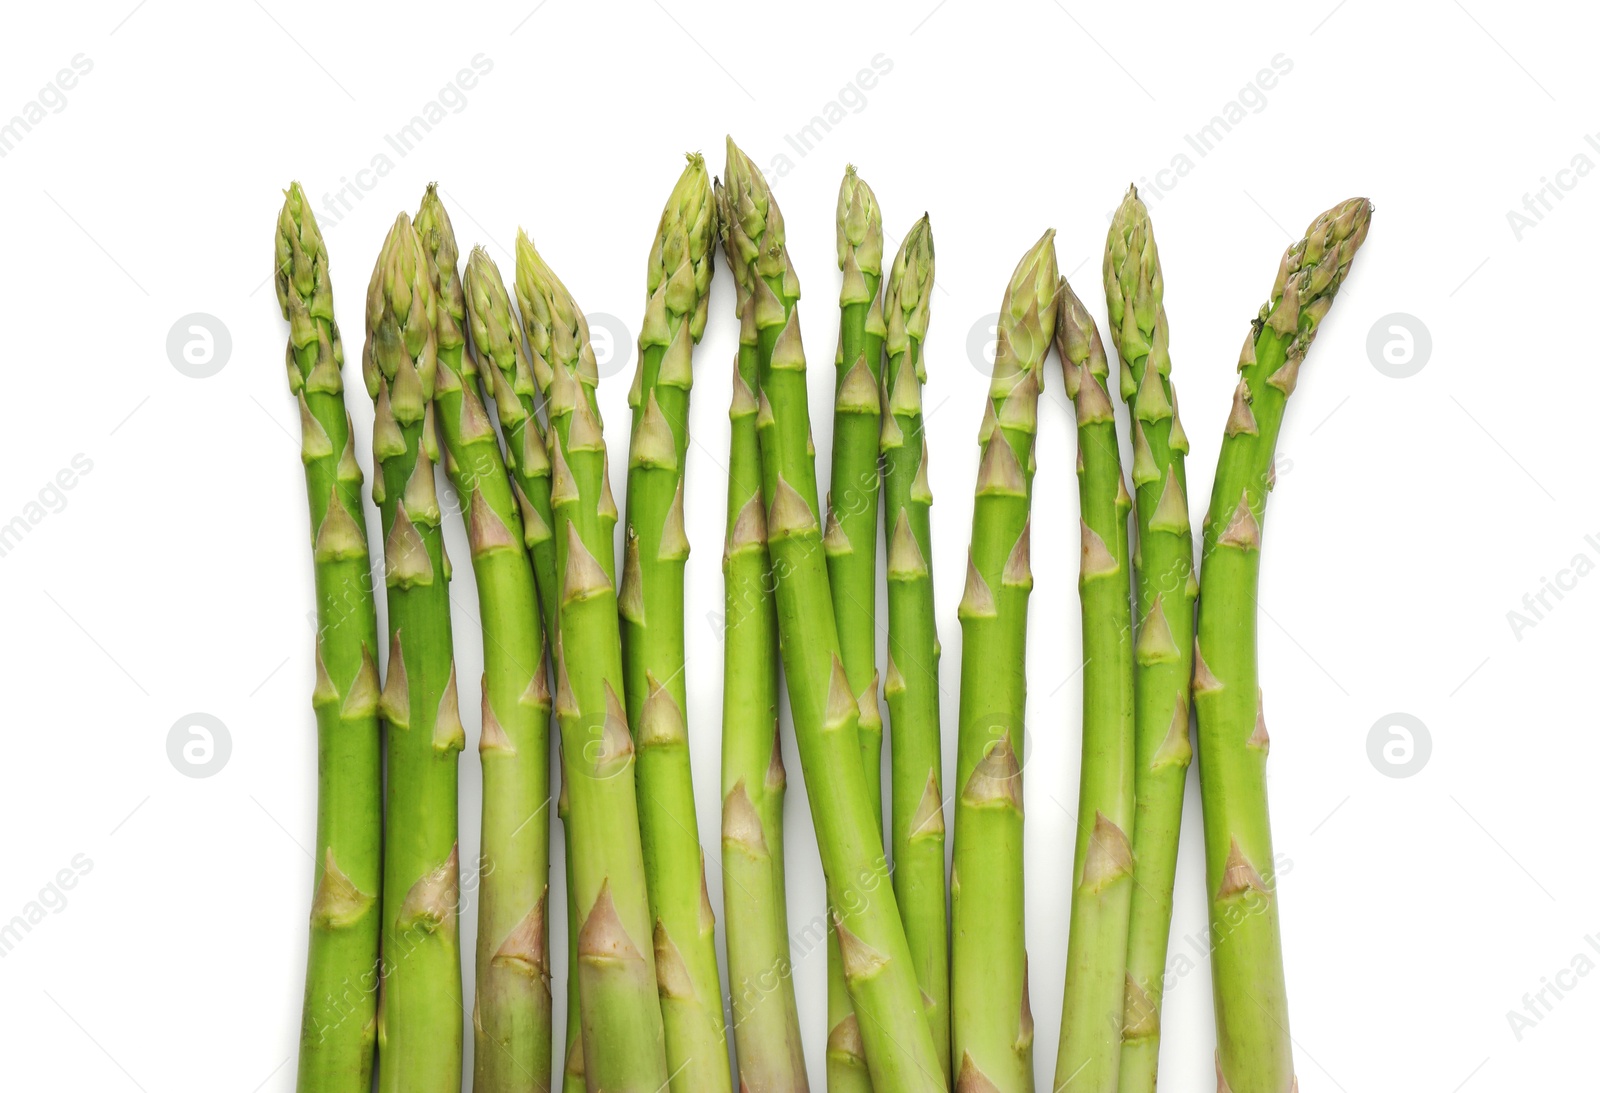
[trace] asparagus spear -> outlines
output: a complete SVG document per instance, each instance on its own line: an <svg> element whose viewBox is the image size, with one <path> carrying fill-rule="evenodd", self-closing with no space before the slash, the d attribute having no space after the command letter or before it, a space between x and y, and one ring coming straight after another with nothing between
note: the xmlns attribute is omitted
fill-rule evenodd
<svg viewBox="0 0 1600 1093"><path fill-rule="evenodd" d="M927 1001L928 1022L948 1081L950 1046L949 981L938 663L940 654L931 575L930 494L921 397L925 375L922 356L934 271L933 241L926 214L908 232L892 264L885 300L888 364L883 380L884 406L881 440L883 464L884 531L888 552L888 666L885 689L892 729L892 805L891 838L895 889L919 983Z"/></svg>
<svg viewBox="0 0 1600 1093"><path fill-rule="evenodd" d="M965 593L958 609L963 635L955 829L951 879L952 923L951 997L952 1053L958 1090L1032 1091L1032 1029L1024 932L1022 779L1020 766L1025 718L1025 647L1028 598L1032 585L1029 530L1036 410L1042 383L1041 368L1056 327L1058 276L1052 229L1024 255L1007 285L999 317L993 377L979 437L983 452L977 481Z"/></svg>
<svg viewBox="0 0 1600 1093"><path fill-rule="evenodd" d="M316 869L299 1058L298 1089L303 1093L366 1093L370 1085L378 982L382 813L376 622L359 467L354 457L341 375L343 351L334 314L326 248L299 183L291 183L278 221L275 245L277 297L290 327L286 356L289 385L299 404L318 611L317 672L312 701L318 727L318 805Z"/></svg>
<svg viewBox="0 0 1600 1093"><path fill-rule="evenodd" d="M730 244L726 252L734 280L740 339L732 380L726 545L723 560L725 603L722 746L722 825L724 909L733 1028L741 1089L806 1093L808 1087L790 964L783 866L783 803L786 781L778 732L778 631L767 553L757 429L758 343L750 272ZM728 224L726 193L718 183L715 189L721 223Z"/></svg>
<svg viewBox="0 0 1600 1093"><path fill-rule="evenodd" d="M1205 527L1193 693L1198 716L1200 776L1206 848L1218 1054L1218 1085L1235 1093L1285 1093L1295 1084L1265 786L1265 763L1269 741L1262 710L1256 655L1256 611L1262 530L1267 493L1273 482L1273 456L1287 398L1293 392L1300 365L1369 228L1371 204L1355 197L1320 214L1284 255L1268 302L1253 321L1238 363L1241 376L1225 431Z"/></svg>
<svg viewBox="0 0 1600 1093"><path fill-rule="evenodd" d="M433 466L438 457L432 404L437 366L436 302L430 278L431 261L411 221L402 212L386 239L368 290L363 375L377 407L372 441L379 472L372 487L384 524L390 655L379 709L389 727L387 817L384 859L384 981L378 1020L379 1090L457 1090L460 1084L462 1055L462 989L458 930L457 759L465 740L459 717L449 615L449 567L443 549Z"/></svg>
<svg viewBox="0 0 1600 1093"><path fill-rule="evenodd" d="M1108 233L1103 272L1111 338L1121 362L1121 394L1128 406L1133 431L1135 515L1138 529L1135 563L1137 627L1135 649L1134 871L1130 912L1119 1088L1125 1093L1154 1093L1160 1042L1160 1008L1170 927L1185 779L1192 753L1189 732L1189 690L1193 650L1195 580L1184 461L1189 446L1181 425L1171 378L1162 273L1147 209L1131 185Z"/></svg>
<svg viewBox="0 0 1600 1093"><path fill-rule="evenodd" d="M877 525L879 501L878 441L884 321L880 294L883 241L881 212L875 196L849 165L839 191L836 218L838 260L843 276L840 298L841 316L836 371L832 467L828 518L823 542L842 659L849 686L859 705L858 727L866 784L882 839L882 718L878 707L875 628ZM844 978L837 939L830 937L828 945L828 1086L833 1093L872 1090L864 1058L855 1050L860 1038L849 1034L855 1020Z"/></svg>
<svg viewBox="0 0 1600 1093"><path fill-rule="evenodd" d="M590 1090L658 1092L668 1081L635 788L635 752L622 697L624 691L615 579L613 532L617 517L596 395L598 375L584 314L526 237L518 233L516 285L521 312L550 416L549 455L553 469L551 496L560 580L556 709L560 724L571 818L569 840L579 912L578 961L584 1070Z"/></svg>
<svg viewBox="0 0 1600 1093"><path fill-rule="evenodd" d="M552 1015L546 937L549 837L548 719L551 705L543 660L543 640L538 601L518 507L497 438L482 401L475 362L465 353L466 309L454 232L434 186L429 186L414 223L431 260L439 345L435 403L447 470L460 498L479 598L484 664L480 753L483 781L474 1014L474 1093L549 1090ZM490 341L475 351L488 355L495 347Z"/></svg>
<svg viewBox="0 0 1600 1093"><path fill-rule="evenodd" d="M677 1093L731 1090L714 931L715 920L706 892L695 808L686 721L684 571L689 548L683 525L684 484L693 348L703 333L714 261L715 209L703 157L692 154L662 214L647 266L647 305L631 402L633 414L626 499L626 547L619 605L628 719L636 734L640 823L671 1087Z"/></svg>
<svg viewBox="0 0 1600 1093"><path fill-rule="evenodd" d="M729 140L728 149L729 244L750 271L759 365L758 428L768 536L785 676L845 974L874 1087L887 1091L942 1090L944 1083L894 898L860 755L857 704L842 667L824 558L798 313L799 282L784 245L783 221L759 169Z"/></svg>
<svg viewBox="0 0 1600 1093"><path fill-rule="evenodd" d="M1107 388L1109 370L1096 325L1064 278L1056 338L1068 392L1075 402L1078 435L1081 548L1079 584L1082 618L1083 690L1082 755L1064 1003L1054 1088L1114 1093L1118 1082L1133 863L1128 834L1134 821L1134 659L1130 594L1128 515L1132 504L1122 475L1113 407Z"/></svg>
<svg viewBox="0 0 1600 1093"><path fill-rule="evenodd" d="M548 654L556 634L559 595L556 587L553 518L550 506L550 463L535 403L536 383L520 327L498 267L480 246L470 254L463 280L473 349L486 389L494 392L496 410L506 442L505 461L510 472L525 544L531 557ZM563 1082L566 1093L580 1093L584 1088L576 977L576 925L569 929L568 1011ZM563 784L558 811L567 847L569 924L579 921L572 898L570 841ZM543 670L548 674L551 660L546 655Z"/></svg>

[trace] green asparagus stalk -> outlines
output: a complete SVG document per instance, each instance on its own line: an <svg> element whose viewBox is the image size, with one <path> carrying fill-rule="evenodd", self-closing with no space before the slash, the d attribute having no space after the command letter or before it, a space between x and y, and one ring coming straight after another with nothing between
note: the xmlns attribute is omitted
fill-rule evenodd
<svg viewBox="0 0 1600 1093"><path fill-rule="evenodd" d="M823 550L798 311L799 283L785 246L782 219L759 169L728 141L728 244L750 272L759 366L758 422L763 496L785 675L844 971L874 1087L888 1092L943 1090L944 1084L892 889L860 754L858 730L859 706L843 669Z"/></svg>
<svg viewBox="0 0 1600 1093"><path fill-rule="evenodd" d="M786 781L778 732L778 631L767 553L757 426L758 342L750 271L729 247L728 260L734 279L740 339L732 380L726 538L723 561L725 605L722 765L722 825L724 912L734 1036L741 1089L793 1093L808 1091L789 952L783 866L783 803ZM727 222L726 194L718 183L716 197L723 223Z"/></svg>
<svg viewBox="0 0 1600 1093"><path fill-rule="evenodd" d="M1027 602L1033 584L1030 565L1030 512L1038 397L1042 388L1042 366L1055 332L1059 274L1050 230L1021 259L1007 286L999 316L993 376L979 436L982 454L976 487L966 586L958 611L963 633L954 847L950 889L952 905L951 1013L956 1089L1022 1093L1033 1090L1033 1032L1024 931L1022 754L1025 719Z"/></svg>
<svg viewBox="0 0 1600 1093"><path fill-rule="evenodd" d="M1108 391L1109 369L1095 322L1063 278L1056 340L1069 396L1074 400L1077 419L1081 546L1079 584L1082 620L1083 690L1082 755L1064 1003L1054 1088L1116 1093L1120 1063L1133 861L1128 834L1134 823L1134 657L1130 591L1128 514L1133 504L1122 475L1113 407Z"/></svg>
<svg viewBox="0 0 1600 1093"><path fill-rule="evenodd" d="M464 286L474 352L486 389L495 393L496 412L506 441L505 458L517 502L524 542L530 554L542 616L546 654L554 643L558 618L559 593L555 574L555 547L550 496L551 476L545 436L538 419L535 399L537 388L522 332L498 267L482 248L475 248L468 260ZM563 1081L567 1093L584 1090L575 969L576 926L569 929L569 1001ZM567 839L569 924L579 921L572 904L570 839ZM557 812L563 822L563 838L569 835L564 807ZM546 656L543 670L548 674L551 660Z"/></svg>
<svg viewBox="0 0 1600 1093"><path fill-rule="evenodd" d="M1121 394L1128 406L1133 434L1136 539L1135 739L1133 855L1134 869L1129 926L1119 1088L1124 1093L1154 1093L1159 1059L1161 1005L1186 773L1192 756L1189 722L1196 584L1184 462L1189 445L1181 426L1171 377L1162 273L1147 209L1131 185L1108 233L1103 272L1111 338L1121 362Z"/></svg>
<svg viewBox="0 0 1600 1093"><path fill-rule="evenodd" d="M881 211L871 188L848 166L839 192L836 217L838 260L843 276L840 298L840 330L837 350L831 481L823 542L841 653L847 679L859 705L858 728L866 782L881 836L883 808L881 799L883 726L877 698L876 633L877 519L880 489L878 459L882 357L885 330L881 297L883 237ZM828 1019L831 1043L828 1054L829 1089L835 1093L872 1090L864 1057L850 1049L857 1041L842 1024L854 1019L835 937L828 944Z"/></svg>
<svg viewBox="0 0 1600 1093"><path fill-rule="evenodd" d="M566 791L566 777L563 770L561 790L558 797L558 816L562 822L569 852L565 856L568 920L568 947L569 969L566 988L568 1010L564 1036L564 1063L562 1075L562 1093L586 1093L581 1032L581 1003L578 981L578 927L580 916L577 908L573 858L570 852L571 838L569 797Z"/></svg>
<svg viewBox="0 0 1600 1093"><path fill-rule="evenodd" d="M342 346L334 314L326 248L299 183L291 183L277 224L275 281L280 308L290 327L286 359L290 389L299 404L317 600L316 683L312 698L318 729L318 803L316 868L299 1059L298 1089L303 1093L366 1093L371 1083L378 984L382 813L376 622L359 467L354 456L349 418L343 399Z"/></svg>
<svg viewBox="0 0 1600 1093"><path fill-rule="evenodd" d="M625 709L613 535L618 514L609 483L607 456L596 395L598 373L584 315L525 235L518 234L516 285L522 318L548 410L554 532L561 585L558 632L556 709L563 743L571 819L569 840L579 912L578 961L584 1070L590 1089L621 1093L658 1093L668 1081L635 783L635 751Z"/></svg>
<svg viewBox="0 0 1600 1093"><path fill-rule="evenodd" d="M684 485L693 348L704 331L716 236L715 207L703 157L694 154L678 180L660 220L647 265L647 306L640 337L637 371L630 399L633 415L626 497L626 544L619 606L628 717L635 734L640 823L671 1087L674 1093L715 1093L731 1089L714 930L715 920L706 892L694 800L686 717L684 573L689 547L683 524Z"/></svg>
<svg viewBox="0 0 1600 1093"><path fill-rule="evenodd" d="M450 631L449 566L443 550L434 468L438 455L433 406L438 351L435 298L430 277L431 260L409 218L402 213L387 237L369 286L363 373L376 407L372 446L379 469L372 488L384 523L390 655L379 709L389 727L387 765L387 822L384 859L384 977L378 1021L379 1090L459 1090L462 1059L462 988L458 932L457 759L463 745Z"/></svg>
<svg viewBox="0 0 1600 1093"><path fill-rule="evenodd" d="M936 1048L949 1078L950 1036L948 942L938 665L940 656L931 573L930 493L922 408L923 358L934 269L933 240L926 214L906 235L893 262L885 297L888 363L882 386L884 406L881 440L884 531L888 554L888 666L885 688L892 728L891 769L891 838L894 884Z"/></svg>
<svg viewBox="0 0 1600 1093"><path fill-rule="evenodd" d="M518 507L496 435L482 401L475 361L463 351L468 320L453 229L434 186L429 186L414 223L432 261L439 348L434 404L444 444L446 468L460 498L479 598L484 664L479 750L483 778L474 1013L474 1093L549 1091L552 1019L546 936L549 839L548 722L551 704L544 666L539 605ZM497 348L490 342L475 350L487 354Z"/></svg>
<svg viewBox="0 0 1600 1093"><path fill-rule="evenodd" d="M1256 612L1262 531L1268 490L1272 487L1274 451L1288 397L1293 392L1301 363L1369 228L1371 204L1357 197L1323 212L1285 253L1270 297L1251 326L1238 363L1241 376L1225 431L1205 527L1193 688L1199 728L1198 751L1206 849L1216 1023L1218 1085L1235 1093L1287 1093L1295 1084L1265 783L1265 764L1269 744L1258 683Z"/></svg>

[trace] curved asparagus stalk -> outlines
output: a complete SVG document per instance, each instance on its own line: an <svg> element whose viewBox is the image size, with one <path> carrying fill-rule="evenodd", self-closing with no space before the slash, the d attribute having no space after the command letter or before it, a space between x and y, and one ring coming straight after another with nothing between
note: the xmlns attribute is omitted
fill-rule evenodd
<svg viewBox="0 0 1600 1093"><path fill-rule="evenodd" d="M966 588L958 610L963 636L954 846L950 887L952 906L951 1015L957 1090L1032 1091L1033 1022L1029 1002L1024 928L1022 755L1025 718L1027 601L1032 587L1029 532L1037 401L1042 387L1041 369L1057 323L1058 275L1052 229L1025 254L1008 282L999 317L993 377L979 437L983 452L977 481Z"/></svg>
<svg viewBox="0 0 1600 1093"><path fill-rule="evenodd" d="M1276 441L1301 362L1368 232L1371 202L1356 197L1322 213L1284 254L1270 298L1253 322L1238 363L1241 374L1221 449L1205 528L1193 691L1198 720L1200 776L1206 847L1218 1053L1218 1085L1235 1093L1289 1093L1294 1079L1265 782L1268 736L1262 712L1256 655L1256 612L1262 528Z"/></svg>
<svg viewBox="0 0 1600 1093"><path fill-rule="evenodd" d="M882 840L882 721L877 698L876 633L877 517L879 502L878 440L884 323L880 293L883 241L881 212L871 188L848 166L839 192L836 217L838 259L843 278L840 296L841 319L836 366L831 485L828 497L828 518L823 542L841 654L847 680L859 706L858 731L866 782ZM854 1017L843 975L837 939L830 937L828 945L828 1086L832 1093L870 1092L871 1086L857 1036L848 1033Z"/></svg>
<svg viewBox="0 0 1600 1093"><path fill-rule="evenodd" d="M725 611L722 743L722 826L724 911L733 1029L741 1089L805 1093L809 1089L792 980L783 867L783 803L786 781L778 732L778 631L767 553L757 426L758 346L749 269L728 249L740 326L740 340L732 380L726 545L724 553ZM726 195L718 183L716 195L721 221L727 223Z"/></svg>
<svg viewBox="0 0 1600 1093"><path fill-rule="evenodd" d="M468 319L452 226L433 186L429 186L414 223L430 258L437 308L439 350L435 402L448 472L461 499L478 593L484 662L480 756L483 780L474 1012L474 1092L481 1093L548 1091L551 1071L552 1012L546 935L549 853L548 689L538 600L518 507L496 435L482 401L474 361L463 352ZM496 348L492 340L477 351L488 355Z"/></svg>
<svg viewBox="0 0 1600 1093"><path fill-rule="evenodd" d="M291 183L277 225L275 282L281 310L290 327L287 349L288 384L300 407L303 463L309 502L318 617L316 686L311 697L318 728L318 803L316 868L299 1057L298 1089L303 1093L365 1093L370 1088L378 982L382 814L376 622L359 467L354 457L342 381L343 350L334 316L326 248L300 185Z"/></svg>
<svg viewBox="0 0 1600 1093"><path fill-rule="evenodd" d="M438 457L432 404L437 366L436 302L429 273L431 261L409 218L401 214L387 237L368 289L363 374L377 408L372 441L379 470L372 487L384 524L390 656L379 709L389 727L387 817L384 858L384 981L378 1021L379 1090L458 1090L461 1078L463 1020L458 924L457 767L465 736L459 717L449 615L449 566L443 550L433 465Z"/></svg>
<svg viewBox="0 0 1600 1093"><path fill-rule="evenodd" d="M683 524L684 484L693 348L704 331L716 236L715 208L703 158L695 153L681 175L662 215L647 265L647 305L631 402L633 414L626 499L626 547L619 605L628 718L635 731L640 823L671 1088L677 1093L715 1093L731 1089L715 941L715 919L706 892L694 800L686 716L684 573L689 547Z"/></svg>
<svg viewBox="0 0 1600 1093"><path fill-rule="evenodd" d="M1184 461L1189 444L1180 424L1172 379L1161 269L1147 209L1131 185L1108 234L1103 273L1111 338L1121 362L1121 395L1128 405L1133 433L1136 540L1135 740L1133 855L1134 872L1129 925L1122 1047L1118 1086L1124 1093L1155 1093L1159 1058L1161 998L1169 938L1185 779L1192 753L1189 731L1189 691L1193 651L1195 580Z"/></svg>
<svg viewBox="0 0 1600 1093"><path fill-rule="evenodd" d="M729 245L749 269L759 356L758 427L768 539L786 679L846 979L874 1087L887 1091L943 1090L944 1085L894 897L860 757L857 703L842 666L824 558L798 312L799 282L785 248L782 219L759 169L728 141Z"/></svg>
<svg viewBox="0 0 1600 1093"><path fill-rule="evenodd" d="M516 286L522 317L547 405L557 568L562 583L559 610L556 710L561 728L571 819L569 838L579 913L578 960L584 1071L591 1090L657 1093L668 1081L635 789L635 750L626 717L616 592L613 532L618 516L609 483L607 458L595 390L599 377L583 313L525 236L518 233Z"/></svg>
<svg viewBox="0 0 1600 1093"><path fill-rule="evenodd" d="M883 380L881 451L883 462L884 534L888 552L888 668L884 690L890 711L892 791L891 843L895 890L920 986L926 998L928 1023L948 1081L950 1049L949 968L938 665L940 653L931 574L930 495L921 396L925 375L922 357L934 271L934 252L930 225L926 214L910 229L893 261L885 297L888 363Z"/></svg>
<svg viewBox="0 0 1600 1093"><path fill-rule="evenodd" d="M1063 278L1056 339L1068 393L1075 403L1078 437L1081 546L1079 584L1082 618L1083 690L1082 755L1064 1003L1054 1088L1115 1093L1121 1049L1133 859L1128 834L1134 822L1134 696L1128 517L1132 504L1121 471L1113 406L1107 388L1110 370L1093 320Z"/></svg>

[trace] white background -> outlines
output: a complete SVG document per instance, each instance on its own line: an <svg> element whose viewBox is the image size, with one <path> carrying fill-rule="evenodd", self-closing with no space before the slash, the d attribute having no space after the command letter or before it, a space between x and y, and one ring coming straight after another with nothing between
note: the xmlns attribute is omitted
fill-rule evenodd
<svg viewBox="0 0 1600 1093"><path fill-rule="evenodd" d="M78 854L91 866L0 963L7 1087L277 1092L292 1089L314 837L311 581L296 422L281 363L285 332L268 278L281 187L300 178L323 219L350 364L346 377L365 467L370 417L355 370L364 287L383 232L437 178L464 246L483 241L506 269L516 227L525 226L584 306L637 329L649 238L686 150L702 149L718 174L729 132L762 164L787 153L792 169L776 183L800 276L824 476L836 324L833 207L843 164L856 163L884 206L891 246L926 208L939 252L928 359L937 592L944 647L947 779L952 779L960 636L956 622L984 388L984 328L1016 260L1047 225L1057 227L1061 268L1098 316L1105 219L1130 180L1143 180L1161 249L1198 528L1243 335L1291 238L1322 208L1359 193L1377 204L1370 236L1304 370L1284 428L1260 598L1272 803L1298 1072L1302 1091L1564 1089L1591 1069L1600 976L1582 978L1518 1037L1507 1014L1573 962L1600 924L1593 859L1596 629L1600 582L1571 574L1537 619L1520 602L1582 556L1600 561L1593 455L1595 239L1600 178L1560 175L1573 188L1534 226L1515 232L1506 215L1581 153L1597 164L1593 26L1579 11L1484 0L1207 6L926 0L886 12L838 2L794 7L631 0L603 13L569 0L476 5L123 2L14 10L0 49L0 120L21 109L80 53L93 67L0 161L7 366L0 524L22 515L30 531L0 562L7 720L0 772L0 922L22 913ZM1074 435L1053 360L1039 427L1029 659L1028 928L1040 1084L1052 1073L1064 959L1079 721ZM690 719L703 841L717 855L720 579L732 289L719 259L708 334L698 356L688 476ZM1212 1089L1209 974L1202 961L1167 994L1164 1088ZM798 763L789 740L789 915L797 931L821 910L821 880ZM197 710L222 720L233 750L218 774L193 779L168 760L168 730ZM199 311L227 327L232 354L210 379L181 375L165 347L177 319ZM1198 800L1191 775L1172 952L1205 931ZM494 68L406 157L385 142L480 53ZM1421 719L1432 754L1409 778L1369 755L1369 734L1395 711ZM450 522L460 679L479 676L476 605L461 528ZM799 956L796 974L814 1088L822 1089L824 956ZM807 154L787 142L881 54L892 67ZM1431 332L1431 354L1410 379L1385 376L1367 349L1398 324ZM1292 66L1203 157L1189 141L1281 55ZM621 494L630 334L601 391ZM394 167L335 224L322 201L385 152ZM461 761L463 862L475 856L479 770L471 747ZM62 493L40 492L80 454L93 465ZM555 898L558 1028L565 952ZM462 694L470 741L479 703ZM1157 178L1182 153L1193 169Z"/></svg>

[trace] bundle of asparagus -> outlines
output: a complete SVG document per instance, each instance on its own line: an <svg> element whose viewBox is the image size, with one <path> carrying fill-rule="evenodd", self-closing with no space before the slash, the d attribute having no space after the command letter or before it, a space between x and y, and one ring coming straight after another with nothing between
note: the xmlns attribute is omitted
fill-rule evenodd
<svg viewBox="0 0 1600 1093"><path fill-rule="evenodd" d="M1185 770L1199 754L1213 951L1219 1091L1285 1093L1295 1088L1263 771L1268 742L1257 678L1254 602L1274 447L1300 365L1369 228L1371 204L1354 198L1319 216L1284 256L1270 299L1250 327L1217 467L1197 580L1161 269L1148 212L1131 187L1112 220L1101 272L1131 434L1131 495L1121 465L1108 359L1093 317L1058 272L1051 231L1023 256L1006 288L984 421L965 586L953 852L946 912L938 634L933 595L928 445L921 405L935 256L926 214L908 232L884 277L882 213L870 187L847 168L834 215L841 290L828 509L819 503L795 272L780 213L761 171L729 140L725 186L691 154L651 242L632 409L621 573L595 360L585 315L524 234L517 237L515 300L481 247L461 271L455 233L435 187L388 232L369 286L362 371L375 408L373 497L382 519L390 650L382 685L365 522L323 240L298 185L289 188L277 222L275 278L301 426L317 595L318 832L298 1088L351 1093L368 1088L375 1056L381 1090L459 1090L464 1020L458 931L457 756L463 745L435 464L442 460L466 531L480 607L483 806L473 1016L475 1093L548 1091L554 1064L548 913L551 717L560 738L569 964L565 1091L806 1091L785 898L780 656L826 882L830 931L825 1062L829 1091L1008 1093L1035 1088L1022 866L1028 600L1033 584L1030 514L1044 361L1053 343L1077 420L1083 649L1083 745L1061 1033L1052 1089L1144 1093L1155 1089ZM721 862L732 1022L727 1027L689 763L684 514L692 353L705 331L718 233L733 277L739 340L732 376L724 570ZM879 504L886 555L887 657L881 679L892 733L889 825L884 825L876 604ZM388 723L386 788L378 720Z"/></svg>

